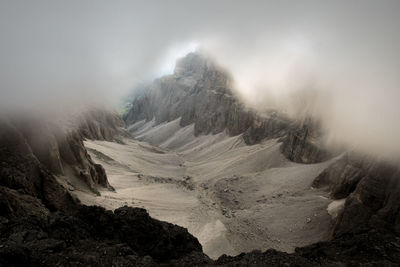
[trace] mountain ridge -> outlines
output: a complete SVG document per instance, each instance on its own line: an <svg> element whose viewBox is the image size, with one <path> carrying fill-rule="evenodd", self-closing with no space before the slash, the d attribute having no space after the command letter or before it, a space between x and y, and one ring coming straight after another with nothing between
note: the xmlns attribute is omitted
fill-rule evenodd
<svg viewBox="0 0 400 267"><path fill-rule="evenodd" d="M309 123L308 118L299 121L291 119L277 111L271 110L262 115L246 106L235 94L232 88L232 80L228 73L220 67L211 59L200 53L190 53L185 57L178 60L173 74L156 79L141 96L133 101L132 107L123 118L128 126L141 120L149 121L154 119L156 124L171 121L180 117L180 125L183 127L193 123L195 136L202 134L214 134L226 131L228 135L233 136L243 134L244 141L249 145L258 143L267 138L283 138L291 134L293 138L289 137L283 140L287 144L282 151L293 161L308 163L320 162L328 157L322 146L313 145L309 140L319 138L321 134L317 129L317 125ZM289 146L299 146L303 146L297 149L285 149Z"/></svg>

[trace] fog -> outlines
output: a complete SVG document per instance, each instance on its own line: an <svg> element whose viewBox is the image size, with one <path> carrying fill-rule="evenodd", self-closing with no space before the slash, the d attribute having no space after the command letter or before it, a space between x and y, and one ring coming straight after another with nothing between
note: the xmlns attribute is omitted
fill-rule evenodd
<svg viewBox="0 0 400 267"><path fill-rule="evenodd" d="M400 153L400 109L397 102L400 97L400 32L400 1L273 1L43 1L13 1L0 2L0 110L28 110L33 109L52 112L100 103L113 106L136 86L172 71L175 59L196 48L206 51L231 72L235 82L235 89L247 104L258 109L276 107L292 115L298 115L305 105L310 113L322 119L328 143L343 142L365 151L397 157Z"/></svg>

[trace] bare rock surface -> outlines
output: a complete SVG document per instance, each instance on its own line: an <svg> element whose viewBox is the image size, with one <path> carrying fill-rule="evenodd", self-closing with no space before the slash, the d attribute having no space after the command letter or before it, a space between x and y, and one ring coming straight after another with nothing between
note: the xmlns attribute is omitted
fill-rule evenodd
<svg viewBox="0 0 400 267"><path fill-rule="evenodd" d="M99 194L98 188L113 190L108 181L104 168L92 160L83 143L84 138L80 133L79 126L74 122L62 123L47 119L41 119L33 115L27 115L22 117L12 116L1 117L0 126L0 204L1 216L13 218L29 215L44 216L50 211L73 212L80 201L69 193L79 188L85 188L89 191ZM124 131L117 131L116 125L120 126L124 123L118 117L114 118L114 114L103 111L103 113L96 112L98 119L104 115L102 127L110 129L106 137L111 138Z"/></svg>
<svg viewBox="0 0 400 267"><path fill-rule="evenodd" d="M0 186L2 190L1 202L2 214L8 216L17 216L22 215L26 212L36 214L43 214L44 207L50 210L62 210L66 211L73 210L76 204L71 195L58 182L55 176L36 158L27 141L18 129L12 125L6 122L2 122L0 129Z"/></svg>
<svg viewBox="0 0 400 267"><path fill-rule="evenodd" d="M299 123L296 128L290 130L285 137L282 144L281 149L282 153L289 159L292 161L302 163L315 163L325 161L333 156L333 152L324 147L322 143L321 137L322 135L320 126L314 121L308 117Z"/></svg>
<svg viewBox="0 0 400 267"><path fill-rule="evenodd" d="M126 131L124 122L119 115L112 111L104 109L99 108L95 108L85 112L81 115L78 122L78 131L83 138L94 140L103 140L110 141L121 142L121 137L129 137L129 133Z"/></svg>

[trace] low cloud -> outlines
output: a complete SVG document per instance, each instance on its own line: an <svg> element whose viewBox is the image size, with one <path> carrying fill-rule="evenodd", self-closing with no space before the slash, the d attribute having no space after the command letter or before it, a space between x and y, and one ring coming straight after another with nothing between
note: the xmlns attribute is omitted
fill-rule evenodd
<svg viewBox="0 0 400 267"><path fill-rule="evenodd" d="M0 111L28 109L46 110L75 109L80 106L97 103L115 105L121 97L137 85L170 71L172 58L192 49L195 45L207 51L232 73L235 80L235 88L247 104L260 109L272 107L283 109L289 114L296 115L306 106L308 111L322 119L329 143L342 142L365 151L396 157L400 154L400 109L398 104L400 79L400 21L398 17L400 6L399 1L336 1L327 3L318 1L135 1L2 1L0 5L0 31L2 41L0 45Z"/></svg>

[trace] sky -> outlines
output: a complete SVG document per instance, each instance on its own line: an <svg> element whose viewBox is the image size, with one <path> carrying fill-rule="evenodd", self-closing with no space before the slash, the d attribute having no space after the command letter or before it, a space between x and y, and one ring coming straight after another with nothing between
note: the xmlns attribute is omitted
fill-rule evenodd
<svg viewBox="0 0 400 267"><path fill-rule="evenodd" d="M256 108L277 107L285 110L290 114L296 114L307 105L309 111L323 119L328 139L339 140L370 150L381 150L391 154L400 153L400 109L398 103L400 96L400 1L383 0L379 1L362 0L338 1L229 1L225 0L207 1L119 1L85 0L54 1L40 0L33 1L1 0L0 5L0 111L23 109L46 109L50 111L64 107L76 107L90 103L115 104L136 85L148 82L158 76L172 72L176 58L198 48L204 49L233 74L236 89L247 104Z"/></svg>

